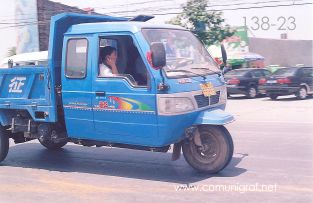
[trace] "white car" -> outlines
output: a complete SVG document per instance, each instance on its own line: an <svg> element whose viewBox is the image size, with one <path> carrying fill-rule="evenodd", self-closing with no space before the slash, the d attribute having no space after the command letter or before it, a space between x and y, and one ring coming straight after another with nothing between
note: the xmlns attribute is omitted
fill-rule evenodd
<svg viewBox="0 0 313 203"><path fill-rule="evenodd" d="M42 51L40 52L34 52L19 54L9 57L4 58L1 62L0 68L10 68L10 62L13 63L13 67L16 66L27 66L38 65L47 66L48 60L48 51Z"/></svg>

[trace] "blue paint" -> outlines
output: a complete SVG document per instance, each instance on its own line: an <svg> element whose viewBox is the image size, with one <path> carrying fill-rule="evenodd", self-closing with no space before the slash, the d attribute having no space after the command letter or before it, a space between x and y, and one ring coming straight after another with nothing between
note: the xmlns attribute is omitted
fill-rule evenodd
<svg viewBox="0 0 313 203"><path fill-rule="evenodd" d="M209 125L224 125L234 121L234 117L231 115L220 109L214 109L216 110L205 111L201 112L198 116L194 123L196 125L206 124Z"/></svg>

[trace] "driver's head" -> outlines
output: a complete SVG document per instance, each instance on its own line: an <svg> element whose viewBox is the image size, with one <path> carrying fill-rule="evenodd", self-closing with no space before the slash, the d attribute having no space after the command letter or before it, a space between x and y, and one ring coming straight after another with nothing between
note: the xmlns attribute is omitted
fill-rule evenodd
<svg viewBox="0 0 313 203"><path fill-rule="evenodd" d="M104 47L100 52L100 55L102 60L102 64L103 63L107 64L110 60L114 62L115 63L116 63L117 57L117 52L116 48L109 46Z"/></svg>

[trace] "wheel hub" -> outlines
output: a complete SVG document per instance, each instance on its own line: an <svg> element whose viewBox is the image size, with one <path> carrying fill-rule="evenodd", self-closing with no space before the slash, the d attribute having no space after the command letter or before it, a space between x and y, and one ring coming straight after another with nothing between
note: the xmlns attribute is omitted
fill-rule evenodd
<svg viewBox="0 0 313 203"><path fill-rule="evenodd" d="M195 143L194 142L195 151L198 157L198 160L200 160L203 162L212 162L215 158L219 152L219 147L218 143L216 139L213 135L207 134L202 134L201 137L201 146L200 146Z"/></svg>
<svg viewBox="0 0 313 203"><path fill-rule="evenodd" d="M306 90L303 88L302 88L299 93L300 93L300 97L303 98L306 96Z"/></svg>
<svg viewBox="0 0 313 203"><path fill-rule="evenodd" d="M199 152L199 155L200 153L203 157L207 157L210 158L216 156L217 150L215 145L211 143L209 144L205 144L202 146L198 148Z"/></svg>
<svg viewBox="0 0 313 203"><path fill-rule="evenodd" d="M249 93L251 97L255 97L256 95L256 90L254 88L250 88Z"/></svg>

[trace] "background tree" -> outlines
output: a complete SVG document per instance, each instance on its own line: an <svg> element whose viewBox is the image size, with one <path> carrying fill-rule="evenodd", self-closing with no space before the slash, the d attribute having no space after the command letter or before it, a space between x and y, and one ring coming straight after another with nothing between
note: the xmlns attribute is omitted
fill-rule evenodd
<svg viewBox="0 0 313 203"><path fill-rule="evenodd" d="M167 22L168 23L176 25L180 25L190 30L195 33L195 34L202 42L208 46L221 42L226 38L232 36L235 32L235 30L231 29L229 25L225 24L225 20L222 16L222 12L212 11L208 10L208 0L188 0L186 4L182 7L184 11L179 15Z"/></svg>

